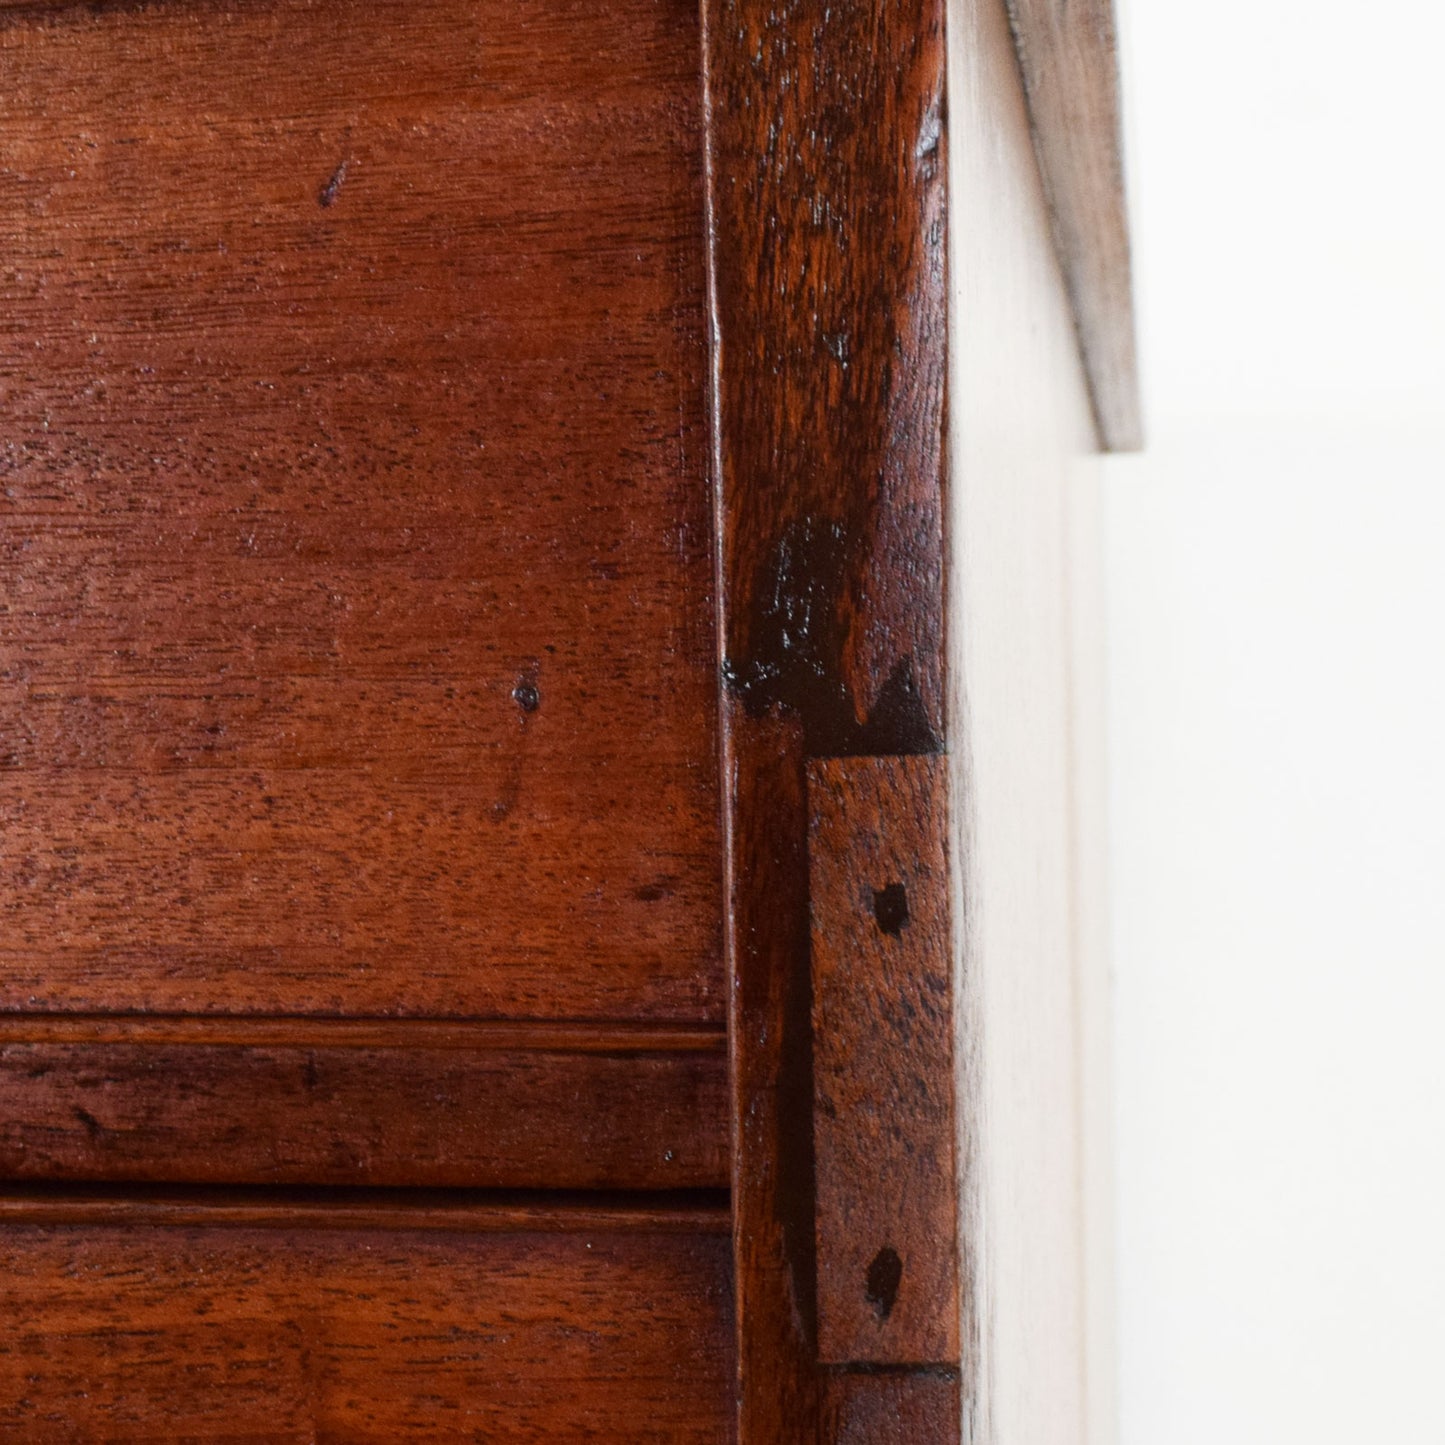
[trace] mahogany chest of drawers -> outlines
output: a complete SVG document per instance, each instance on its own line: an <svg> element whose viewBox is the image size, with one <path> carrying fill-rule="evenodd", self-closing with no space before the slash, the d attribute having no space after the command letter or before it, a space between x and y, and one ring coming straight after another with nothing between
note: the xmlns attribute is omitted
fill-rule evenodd
<svg viewBox="0 0 1445 1445"><path fill-rule="evenodd" d="M1036 150L1005 12L988 0L825 5L821 0L105 0L2 4L0 12L0 1433L4 1441L1101 1442L1100 1265L1088 1249L1104 1199L1088 1182L1097 1099L1092 514L1089 454L1136 427L1108 9L1018 6Z"/></svg>

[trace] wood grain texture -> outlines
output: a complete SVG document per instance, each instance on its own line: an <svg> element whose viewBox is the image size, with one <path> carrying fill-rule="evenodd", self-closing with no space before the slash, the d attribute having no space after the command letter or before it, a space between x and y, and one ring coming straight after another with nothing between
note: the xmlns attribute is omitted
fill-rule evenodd
<svg viewBox="0 0 1445 1445"><path fill-rule="evenodd" d="M921 1441L958 1442L962 1437L959 1371L955 1369L930 1372L831 1372L826 1383L826 1410L822 1437L830 1445L914 1445Z"/></svg>
<svg viewBox="0 0 1445 1445"><path fill-rule="evenodd" d="M797 720L779 717L753 720L739 709L728 713L727 773L731 781L729 950L737 976L731 1036L734 1136L732 1188L738 1323L739 1445L777 1445L816 1438L822 1409L821 1382L816 1371L817 1289L814 1219L815 1180L812 1129L812 1041L808 927L806 767Z"/></svg>
<svg viewBox="0 0 1445 1445"><path fill-rule="evenodd" d="M403 1036L390 1044L328 1045L324 1035L287 1045L163 1041L140 1031L132 1041L15 1041L0 1027L0 1178L94 1180L581 1189L725 1188L729 1170L727 1069L723 1051L698 1052L427 1047Z"/></svg>
<svg viewBox="0 0 1445 1445"><path fill-rule="evenodd" d="M553 1442L579 1440L710 1445L727 1438L731 1405L731 1307L727 1237L607 1230L592 1234L216 1228L10 1225L0 1232L0 1304L7 1326L0 1344L0 1431L7 1441L315 1441Z"/></svg>
<svg viewBox="0 0 1445 1445"><path fill-rule="evenodd" d="M819 1359L830 1364L958 1366L960 1349L954 1027L949 891L947 766L938 757L832 759L811 764L808 775Z"/></svg>
<svg viewBox="0 0 1445 1445"><path fill-rule="evenodd" d="M1143 445L1127 201L1125 192L1118 54L1114 0L1007 0L1056 247L1071 305L1100 441L1110 451L1133 451Z"/></svg>
<svg viewBox="0 0 1445 1445"><path fill-rule="evenodd" d="M879 8L714 0L708 5L711 177L724 596L723 638L729 693L755 718L777 709L798 718L811 756L937 751L943 732L943 561L941 491L946 327L942 8L931 0Z"/></svg>
<svg viewBox="0 0 1445 1445"><path fill-rule="evenodd" d="M428 0L405 8L324 0L7 9L0 21L0 499L0 823L7 841L0 883L0 1000L8 1008L723 1020L710 515L706 476L703 194L697 11L683 0L624 0L615 6Z"/></svg>
<svg viewBox="0 0 1445 1445"><path fill-rule="evenodd" d="M703 6L714 371L714 434L722 616L731 1030L737 1130L734 1188L741 1383L740 1440L756 1445L823 1439L825 1382L818 1371L805 772L810 756L935 752L944 738L941 490L945 352L943 51L942 4L925 0L887 6L824 6L797 0L706 0Z"/></svg>

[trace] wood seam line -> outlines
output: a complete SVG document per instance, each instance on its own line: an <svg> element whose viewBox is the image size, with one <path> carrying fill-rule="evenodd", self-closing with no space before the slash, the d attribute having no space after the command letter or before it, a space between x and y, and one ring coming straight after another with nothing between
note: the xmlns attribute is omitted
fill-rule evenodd
<svg viewBox="0 0 1445 1445"><path fill-rule="evenodd" d="M721 1053L727 1048L727 1030L719 1025L698 1025L365 1018L357 1019L293 1016L150 1015L40 1013L0 1013L0 1046L30 1044L166 1044L225 1047L330 1049L429 1049L486 1052L533 1052L594 1054Z"/></svg>
<svg viewBox="0 0 1445 1445"><path fill-rule="evenodd" d="M162 1189L115 1186L87 1190L74 1187L31 1188L0 1186L0 1230L26 1226L100 1227L118 1224L152 1227L413 1231L471 1233L526 1232L649 1231L663 1233L728 1234L732 1217L725 1192L708 1190L655 1196L570 1192L551 1199L543 1192L527 1194L478 1192L440 1195L435 1191L247 1191L238 1197L236 1190Z"/></svg>

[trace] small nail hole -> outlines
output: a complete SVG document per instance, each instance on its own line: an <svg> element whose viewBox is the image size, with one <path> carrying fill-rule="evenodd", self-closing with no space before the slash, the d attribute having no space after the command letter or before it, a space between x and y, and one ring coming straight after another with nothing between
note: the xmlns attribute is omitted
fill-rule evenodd
<svg viewBox="0 0 1445 1445"><path fill-rule="evenodd" d="M532 713L538 709L540 702L540 694L537 685L526 678L518 681L512 692L512 697L523 712Z"/></svg>
<svg viewBox="0 0 1445 1445"><path fill-rule="evenodd" d="M897 937L908 923L909 917L906 888L901 883L893 882L879 890L875 890L873 896L875 919L880 930L886 935Z"/></svg>
<svg viewBox="0 0 1445 1445"><path fill-rule="evenodd" d="M874 1307L880 1320L886 1320L891 1313L897 1300L903 1269L902 1259L893 1248L886 1246L878 1251L867 1270L865 1289L866 1298Z"/></svg>

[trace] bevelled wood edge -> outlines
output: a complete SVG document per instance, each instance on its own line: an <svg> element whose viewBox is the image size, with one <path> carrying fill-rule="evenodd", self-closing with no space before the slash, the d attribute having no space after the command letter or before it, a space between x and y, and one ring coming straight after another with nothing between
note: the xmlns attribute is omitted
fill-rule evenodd
<svg viewBox="0 0 1445 1445"><path fill-rule="evenodd" d="M931 754L945 749L943 478L947 349L944 0L905 0L884 6L702 0L716 502L718 539L728 957L734 1124L733 1202L740 1378L738 1436L743 1445L793 1445L827 1438L828 1380L818 1360L806 767L816 757Z"/></svg>
<svg viewBox="0 0 1445 1445"><path fill-rule="evenodd" d="M823 760L810 765L808 781L812 964L819 1359L832 1364L959 1366L960 1353L958 1152L949 892L947 760L934 757Z"/></svg>
<svg viewBox="0 0 1445 1445"><path fill-rule="evenodd" d="M46 1188L10 1185L0 1189L0 1228L27 1225L99 1227L117 1225L151 1227L414 1231L473 1233L624 1231L723 1235L731 1229L731 1213L725 1193L710 1191L643 1196L597 1193L574 1196L531 1193L476 1193L408 1190L264 1191L58 1187Z"/></svg>
<svg viewBox="0 0 1445 1445"><path fill-rule="evenodd" d="M1059 261L1072 308L1100 442L1107 451L1134 451L1143 445L1129 227L1124 175L1119 73L1114 0L1006 0Z"/></svg>
<svg viewBox="0 0 1445 1445"><path fill-rule="evenodd" d="M669 1053L718 1053L726 1050L726 1030L721 1026L571 1021L516 1021L197 1014L117 1014L0 1012L0 1046L12 1043L63 1044L119 1043L254 1048L407 1049L604 1054Z"/></svg>

